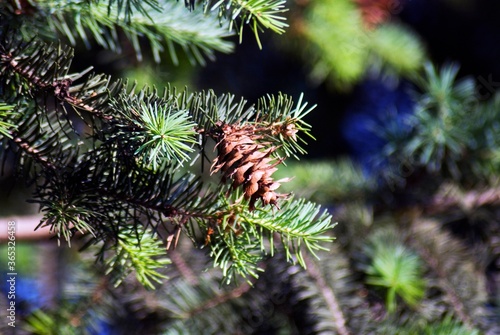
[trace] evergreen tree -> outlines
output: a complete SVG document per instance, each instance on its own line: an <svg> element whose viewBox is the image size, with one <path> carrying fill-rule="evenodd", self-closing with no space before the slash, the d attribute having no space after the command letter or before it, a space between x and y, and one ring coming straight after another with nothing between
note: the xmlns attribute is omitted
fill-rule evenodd
<svg viewBox="0 0 500 335"><path fill-rule="evenodd" d="M173 63L178 63L178 46L192 63L202 63L216 52L229 52L233 46L227 38L234 30L241 36L247 24L258 39L258 30L267 29L282 32L284 24L280 15L285 9L283 1L219 2L197 6L193 1L182 4L172 1L58 1L52 2L6 2L1 6L2 159L15 162L18 177L35 186L32 201L39 204L43 217L38 227L48 227L59 239L71 245L73 239L94 252L111 284L118 286L132 271L140 283L153 290L157 283L174 283L165 273L165 265L172 263L168 257L184 234L213 260L211 267L220 269L221 281L228 284L242 276L250 284L263 269L260 263L280 249L285 250L286 260L304 265L303 248L312 251L323 249L332 238L329 231L333 226L330 216L317 205L277 191L286 179L275 180L273 174L287 157L303 154L304 137L310 137L310 127L302 118L312 110L300 97L296 104L286 95L266 96L253 105L230 94L179 91L167 86L161 94L154 86L139 89L123 80L114 80L105 74L90 73L91 69L71 73L73 49L66 45L82 41L90 47L94 43L117 52L125 41L131 44L139 60L143 57L142 44L147 42L155 59L160 62L162 49L167 49ZM213 159L210 171L212 185L202 179L202 173ZM208 158L215 147L217 153L214 159Z"/></svg>

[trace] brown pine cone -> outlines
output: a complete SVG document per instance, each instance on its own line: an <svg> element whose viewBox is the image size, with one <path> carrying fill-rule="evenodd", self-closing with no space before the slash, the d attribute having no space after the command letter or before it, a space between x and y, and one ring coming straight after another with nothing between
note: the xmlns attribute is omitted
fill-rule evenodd
<svg viewBox="0 0 500 335"><path fill-rule="evenodd" d="M217 144L218 154L213 163L211 169L211 173L222 172L222 181L225 182L229 179L232 179L232 190L241 186L244 192L244 198L250 200L249 205L249 210L254 210L256 202L259 198L264 206L270 204L278 207L278 199L287 197L289 194L280 194L275 192L282 182L290 180L286 178L278 181L274 181L271 175L278 169L275 167L283 161L269 156L278 148L272 146L268 147L269 143L257 143L263 137L257 133L254 125L246 125L242 126L218 123L217 126L219 128L215 137Z"/></svg>

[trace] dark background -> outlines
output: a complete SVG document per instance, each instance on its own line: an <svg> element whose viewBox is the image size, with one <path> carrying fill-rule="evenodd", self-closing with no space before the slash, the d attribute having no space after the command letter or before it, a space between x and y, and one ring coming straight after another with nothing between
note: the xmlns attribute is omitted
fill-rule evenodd
<svg viewBox="0 0 500 335"><path fill-rule="evenodd" d="M308 145L309 158L327 158L345 154L361 155L368 149L363 145L372 145L368 135L360 129L354 129L353 125L364 118L370 118L390 104L400 104L404 96L417 88L403 80L396 90L385 87L381 79L368 77L357 85L349 92L337 92L326 84L313 85L308 78L308 70L301 59L277 46L275 40L285 36L268 36L272 33L263 33L263 50L259 50L251 35L247 35L243 44L237 45L235 53L228 55L218 54L216 62L211 62L199 72L196 83L199 88L207 89L212 88L217 92L229 92L243 96L252 102L265 95L280 92L292 95L296 99L302 91L307 102L318 105L314 112L306 119L313 127L313 134L317 140ZM490 0L469 1L465 0L402 0L402 12L391 18L408 26L419 35L425 46L428 58L437 66L447 62L454 62L460 65L459 77L472 76L479 84L486 83L480 92L481 97L488 98L494 88L500 85L500 21L497 17L500 13L500 1Z"/></svg>

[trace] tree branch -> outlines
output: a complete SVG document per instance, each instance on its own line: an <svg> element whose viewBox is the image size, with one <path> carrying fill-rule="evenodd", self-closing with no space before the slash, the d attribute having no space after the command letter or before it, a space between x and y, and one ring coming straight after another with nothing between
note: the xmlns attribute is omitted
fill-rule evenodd
<svg viewBox="0 0 500 335"><path fill-rule="evenodd" d="M328 308L331 311L334 322L339 335L350 335L350 333L346 326L346 320L336 296L335 292L332 289L326 282L321 273L320 270L312 260L308 257L304 256L304 261L306 265L306 271L316 283L316 284L322 293Z"/></svg>

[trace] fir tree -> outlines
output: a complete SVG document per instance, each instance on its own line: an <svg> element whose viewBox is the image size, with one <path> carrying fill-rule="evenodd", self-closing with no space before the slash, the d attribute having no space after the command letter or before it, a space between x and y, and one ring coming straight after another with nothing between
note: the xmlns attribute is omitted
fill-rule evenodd
<svg viewBox="0 0 500 335"><path fill-rule="evenodd" d="M274 180L272 175L287 157L303 154L304 137L310 137L310 127L302 118L312 110L301 98L296 104L287 95L267 96L252 105L229 94L217 94L212 91L191 93L186 89L181 92L167 86L162 92L152 86L139 89L123 80L114 80L105 74L91 73L91 69L76 73L70 72L74 49L66 45L83 42L89 47L95 44L119 52L124 39L131 43L138 59L142 59L144 39L150 46L154 59L160 61L160 54L166 47L173 63L178 63L178 46L190 61L202 64L216 52L229 52L233 46L227 38L235 29L241 38L244 26L248 25L258 39L258 30L267 29L281 33L285 25L280 14L285 10L283 1L219 2L198 6L193 2L182 4L172 1L118 1L26 2L3 2L0 13L2 17L1 38L2 160L12 162L17 167L17 176L35 187L31 201L39 204L43 217L38 227L49 227L58 240L70 244L76 238L79 244L97 252L96 256L112 284L118 286L131 271L143 285L152 289L167 279L165 268L182 235L187 235L195 247L206 250L215 267L220 269L223 282L229 283L243 276L249 283L263 271L261 262L279 248L286 252L286 260L304 264L303 248L312 252L325 248L333 239L329 231L333 226L330 216L317 205L276 191L284 180ZM188 168L198 161L207 162L215 146L218 152L211 167L212 184L201 179L204 164ZM219 182L216 172L223 171Z"/></svg>
<svg viewBox="0 0 500 335"><path fill-rule="evenodd" d="M44 216L39 227L49 226L59 239L70 243L76 233L88 239L88 244L100 244L100 258L113 248L117 254L108 262L112 270L125 273L134 268L140 281L152 287L150 279L159 279L155 269L168 260L154 260L162 251L161 244L147 238L150 233L159 241L173 237L177 244L178 231L184 232L199 246L205 245L229 282L234 274L257 276L258 262L276 242L273 234L278 233L290 259L302 260L302 245L312 251L325 247L320 243L332 240L326 233L332 226L329 217L316 206L275 191L281 184L270 176L286 157L304 152L300 144L311 129L302 119L311 109L300 99L295 105L287 95L264 97L254 106L229 94L216 95L213 91L196 93L180 92L168 87L160 94L156 88L136 89L125 82L100 74L70 73L73 49L62 44L48 44L36 35L36 27L30 27L26 37L16 33L14 29L26 30L23 20L30 13L34 22L46 21L54 34L71 25L75 30L64 29L64 36L74 42L78 36L85 41L90 31L101 45L116 49L116 35L123 31L135 46L139 57L138 37L146 36L156 56L160 49L158 33L170 47L173 43L189 45L185 54L202 63L202 53L227 50L226 33L210 15L205 16L200 9L181 8L174 2L111 2L107 5L97 2L25 3L4 5L2 35L2 91L4 101L2 155L13 155L20 173L35 186L33 202L39 203ZM232 11L230 27L238 13L256 30L262 25L279 31L280 23L265 19L269 12L282 11L282 2L258 3L242 7L221 7L219 14L222 18ZM207 187L199 178L201 171L189 171L185 166L197 160L207 160L207 152L213 150L214 142L218 152L211 169L212 174L223 170L221 187ZM201 19L200 26L182 24L184 17ZM175 61L176 57L172 46L169 51ZM202 27L213 24L211 31ZM89 16L79 16L77 9ZM225 187L227 179L234 181Z"/></svg>

